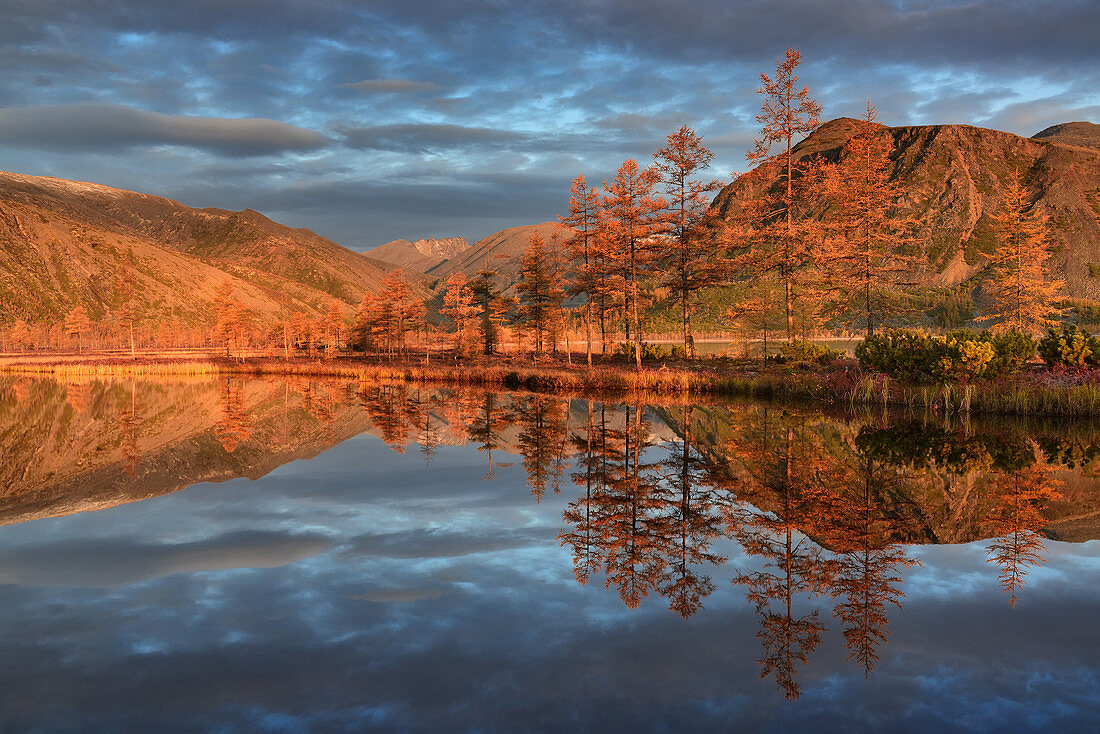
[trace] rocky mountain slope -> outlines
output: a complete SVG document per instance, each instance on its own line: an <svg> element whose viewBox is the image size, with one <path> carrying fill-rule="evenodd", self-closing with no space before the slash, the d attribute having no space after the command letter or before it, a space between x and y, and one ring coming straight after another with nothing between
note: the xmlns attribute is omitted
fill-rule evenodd
<svg viewBox="0 0 1100 734"><path fill-rule="evenodd" d="M537 234L552 246L559 246L571 236L571 230L561 227L557 222L549 221L543 223L509 228L487 236L457 255L427 270L428 275L437 280L437 287L444 282L456 271L461 271L470 279L488 263L489 267L497 271L503 283L511 284L518 280L518 275L521 269L520 259L532 236Z"/></svg>
<svg viewBox="0 0 1100 734"><path fill-rule="evenodd" d="M1036 139L1083 147L1100 149L1100 125L1085 121L1078 121L1058 124L1047 128L1031 137Z"/></svg>
<svg viewBox="0 0 1100 734"><path fill-rule="evenodd" d="M188 322L207 317L218 285L229 279L238 298L262 317L273 317L286 308L320 312L335 298L351 311L367 290L374 291L391 265L367 258L305 229L293 229L277 223L252 210L194 209L168 199L86 183L0 172L0 300L4 305L0 319L58 319L78 304L86 307L94 319L111 310L117 300L116 280L126 266L132 272L142 309L151 319L175 315Z"/></svg>
<svg viewBox="0 0 1100 734"><path fill-rule="evenodd" d="M449 259L457 256L469 248L469 242L462 237L439 238L430 237L412 242L402 239L391 241L370 250L369 257L389 263L406 270L423 273Z"/></svg>
<svg viewBox="0 0 1100 734"><path fill-rule="evenodd" d="M1017 167L1037 196L1035 205L1050 216L1056 253L1048 265L1055 277L1065 280L1068 297L1100 299L1100 279L1093 276L1092 264L1100 264L1100 149L1082 146L1096 140L1097 126L1090 123L1070 123L1047 129L1032 139L1004 132L963 125L902 126L886 128L893 139L892 177L901 181L907 193L902 204L920 223L916 234L930 264L924 282L930 286L953 286L982 271L996 243L991 216L998 208L1007 176ZM827 122L795 148L795 157L821 156L834 161L844 155L844 145L856 131L855 121L843 118ZM777 182L758 168L738 178L719 193L713 205L726 217L733 218L740 210L741 204Z"/></svg>

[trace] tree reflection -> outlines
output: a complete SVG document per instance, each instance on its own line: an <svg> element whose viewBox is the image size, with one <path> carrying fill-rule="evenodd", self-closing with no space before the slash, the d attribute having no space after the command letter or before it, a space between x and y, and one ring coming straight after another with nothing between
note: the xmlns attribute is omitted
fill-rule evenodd
<svg viewBox="0 0 1100 734"><path fill-rule="evenodd" d="M1049 523L1043 512L1048 502L1062 498L1048 464L1033 459L1038 447L1032 443L1031 462L1019 467L1004 469L994 473L992 480L992 495L994 502L984 523L997 535L987 548L990 555L988 561L1000 566L999 580L1003 591L1009 595L1009 604L1015 608L1019 592L1030 567L1044 563L1045 540L1039 531Z"/></svg>
<svg viewBox="0 0 1100 734"><path fill-rule="evenodd" d="M128 477L132 479L136 477L141 457L141 453L138 441L141 419L136 398L136 385L130 382L128 400L119 411L120 449L124 471Z"/></svg>
<svg viewBox="0 0 1100 734"><path fill-rule="evenodd" d="M534 395L523 401L514 414L521 429L517 447L523 458L523 465L527 475L527 483L535 500L540 502L549 484L554 494L560 493L565 466L568 420L568 403L559 398L543 395Z"/></svg>
<svg viewBox="0 0 1100 734"><path fill-rule="evenodd" d="M832 613L844 624L843 633L850 660L855 659L864 669L865 677L869 677L879 660L878 649L888 638L888 608L891 604L900 610L902 598L900 569L920 564L899 540L910 537L914 526L911 503L905 499L904 474L860 452L851 471L841 474L835 489L835 499L826 515L823 537L836 555L836 571L831 583L830 596L837 600Z"/></svg>
<svg viewBox="0 0 1100 734"><path fill-rule="evenodd" d="M215 427L215 433L224 450L228 453L232 453L245 441L252 436L252 425L249 413L243 397L243 384L241 380L225 379L221 399L221 416Z"/></svg>
<svg viewBox="0 0 1100 734"><path fill-rule="evenodd" d="M818 480L821 469L816 463L823 456L811 450L811 433L804 423L785 420L774 426L769 424L769 411L765 408L757 435L750 434L733 447L751 478L750 495L755 506L745 506L744 517L731 529L745 554L761 558L765 562L760 570L739 573L732 578L733 584L747 587L746 596L761 621L757 636L762 646L761 677L773 676L778 687L789 701L800 696L796 663L806 665L809 656L820 644L824 627L817 609L797 614L796 597L814 598L827 593L838 568L807 535L818 528L827 493ZM770 505L774 510L758 509Z"/></svg>
<svg viewBox="0 0 1100 734"><path fill-rule="evenodd" d="M233 377L188 388L206 391L190 413L145 384L44 385L15 378L0 380L0 448L12 457L0 469L3 484L29 495L47 480L45 468L36 476L32 448L81 440L89 457L103 444L115 475L151 473L186 461L161 460L162 446L144 443L158 458L141 465L142 420L158 427L185 414L190 422L171 424L186 457L198 454L186 441L209 444L210 427L228 455L251 439L248 461L218 453L220 476L239 475L244 465L262 472L263 451L294 458L369 428L398 453L417 443L426 461L432 461L439 444L471 444L484 454L486 479L496 478L513 455L521 458L527 486L516 490L546 504L570 482L558 541L570 553L574 575L582 585L598 579L631 609L653 594L685 620L713 605L730 541L741 545L732 587L747 598L759 641L761 673L791 700L801 694L799 674L822 642L831 615L845 642L848 658L870 677L889 639L889 616L904 603L904 570L916 564L912 544L986 540L1009 603L1015 605L1029 569L1043 563L1048 521L1091 513L1100 433L1094 430L982 422L960 426L913 422L891 425L862 416L838 419L807 411L738 404L644 406L640 400L619 404L539 394L499 394L464 386L435 391L401 382L357 384L299 378L263 393L263 385ZM1074 504L1059 500L1054 466L1075 467Z"/></svg>
<svg viewBox="0 0 1100 734"><path fill-rule="evenodd" d="M722 509L728 504L718 488L705 484L707 461L699 454L693 443L694 408L685 406L681 409L681 440L673 443L669 457L658 465L661 480L658 485L659 547L665 558L664 570L658 583L660 593L669 599L669 608L687 619L703 607L703 602L716 588L710 576L699 572L696 567L703 564L718 566L726 561L726 556L711 551L712 542L725 534L726 514Z"/></svg>

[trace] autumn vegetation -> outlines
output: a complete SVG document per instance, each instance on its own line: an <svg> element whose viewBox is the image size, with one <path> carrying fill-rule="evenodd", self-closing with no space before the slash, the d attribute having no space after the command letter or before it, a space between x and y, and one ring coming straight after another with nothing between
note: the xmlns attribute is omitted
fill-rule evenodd
<svg viewBox="0 0 1100 734"><path fill-rule="evenodd" d="M129 264L123 261L111 289L113 308L95 320L80 304L55 322L28 321L13 313L0 327L0 351L18 354L69 352L100 360L215 356L239 364L260 359L269 371L280 357L286 371L295 360L363 360L450 370L488 370L502 359L549 374L582 367L575 357L583 349L583 369L604 371L564 382L591 385L607 382L608 370L635 370L637 384L687 384L717 391L754 378L757 392L776 392L772 386L786 380L788 393L815 393L798 387L807 368L827 373L815 379L832 401L843 401L868 392L861 381L880 374L899 384L885 388L886 402L927 386L956 386L971 409L983 381L1012 378L1016 390L1030 387L1018 375L1035 370L1037 352L1049 367L1076 375L1074 385L1100 364L1100 350L1090 333L1066 323L1068 309L1058 299L1060 284L1047 276L1053 246L1045 214L1034 207L1026 180L1018 170L1003 183L1004 193L993 223L997 241L981 284L984 312L957 292L930 299L918 286L927 260L900 203L907 193L891 173L892 138L870 103L837 160L792 154L796 143L821 125L821 106L797 75L802 56L792 47L771 74L760 74L760 131L747 158L756 168L743 176L770 182L731 216L720 217L710 203L723 183L706 175L715 157L687 124L670 134L647 166L632 157L598 187L581 174L572 181L567 212L559 218L568 236L560 247L533 235L521 257L518 278L506 280L488 259L474 277L458 270L426 300L397 268L357 304L333 298L264 318L252 313L228 279L218 289L208 321L200 323L154 317ZM725 294L720 318L741 337L743 361L700 354L695 333L697 312L704 305L713 311L716 293ZM676 344L654 344L650 319L658 305L678 320ZM819 342L831 333L864 339L855 349L858 365ZM960 319L988 327L988 332L960 330L933 335L928 326L956 324ZM916 313L934 315L922 331L899 331ZM646 368L691 373L691 379L643 377ZM762 367L746 359L754 352L769 361Z"/></svg>

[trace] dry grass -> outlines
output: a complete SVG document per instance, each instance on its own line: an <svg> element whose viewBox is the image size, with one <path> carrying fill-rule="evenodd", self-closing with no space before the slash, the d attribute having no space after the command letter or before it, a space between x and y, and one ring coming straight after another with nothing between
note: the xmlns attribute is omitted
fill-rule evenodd
<svg viewBox="0 0 1100 734"><path fill-rule="evenodd" d="M803 370L714 361L698 364L637 370L631 365L568 366L551 362L540 364L510 362L504 358L489 362L438 362L428 365L410 361L370 361L362 359L284 360L267 357L249 357L239 361L214 356L175 356L127 358L97 357L56 359L8 357L0 358L0 372L49 375L70 380L115 377L210 377L220 375L314 377L390 383L414 383L432 386L463 385L547 393L590 394L646 393L668 397L733 396L797 403L811 403L851 409L894 408L940 413L1100 417L1100 381L1039 374L1008 381L960 386L915 386L894 382L881 375L863 372L850 361L834 367Z"/></svg>

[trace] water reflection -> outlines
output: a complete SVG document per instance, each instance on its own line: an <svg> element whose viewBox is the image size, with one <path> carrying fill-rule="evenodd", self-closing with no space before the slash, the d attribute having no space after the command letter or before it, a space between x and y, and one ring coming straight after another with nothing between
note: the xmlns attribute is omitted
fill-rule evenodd
<svg viewBox="0 0 1100 734"><path fill-rule="evenodd" d="M1046 538L1096 538L1098 435L1090 425L1074 430L1039 424L950 424L875 416L835 416L758 404L599 400L528 394L503 395L469 388L428 389L417 386L303 379L268 382L236 378L162 383L57 382L7 377L0 381L0 442L4 492L0 515L7 523L95 508L178 490L196 482L260 475L366 431L400 454L415 446L429 463L442 446L471 444L482 454L486 481L519 458L533 504L564 493L558 542L569 552L577 582L605 585L631 610L653 595L684 620L702 612L721 585L742 592L756 620L760 671L790 700L801 695L800 675L833 629L864 676L871 677L889 640L889 622L905 601L905 570L919 564L912 549L921 544L983 542L1009 603L1015 608L1028 571L1043 562Z"/></svg>

